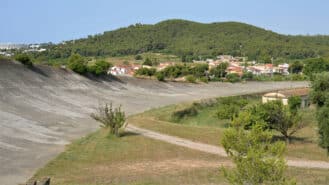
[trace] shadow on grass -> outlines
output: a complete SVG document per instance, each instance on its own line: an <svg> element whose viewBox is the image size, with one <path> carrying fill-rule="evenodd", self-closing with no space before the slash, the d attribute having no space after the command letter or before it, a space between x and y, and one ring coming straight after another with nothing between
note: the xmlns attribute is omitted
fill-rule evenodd
<svg viewBox="0 0 329 185"><path fill-rule="evenodd" d="M302 143L313 143L310 139L305 137L301 137L291 136L289 140L289 144ZM282 136L273 136L273 141L281 141L286 142L286 138Z"/></svg>
<svg viewBox="0 0 329 185"><path fill-rule="evenodd" d="M120 137L124 137L137 136L141 134L139 134L134 132L126 131L122 133L121 132Z"/></svg>

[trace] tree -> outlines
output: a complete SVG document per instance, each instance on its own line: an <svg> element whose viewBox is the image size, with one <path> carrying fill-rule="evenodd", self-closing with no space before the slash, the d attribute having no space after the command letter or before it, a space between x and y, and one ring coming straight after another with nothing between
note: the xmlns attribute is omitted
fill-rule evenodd
<svg viewBox="0 0 329 185"><path fill-rule="evenodd" d="M113 66L112 64L102 60L98 61L96 61L92 66L88 66L88 72L89 72L93 74L99 76L97 75L102 75L106 74L109 68Z"/></svg>
<svg viewBox="0 0 329 185"><path fill-rule="evenodd" d="M329 61L325 60L322 58L317 58L315 59L310 59L304 62L306 63L306 64L304 68L303 73L311 77L312 79L313 75L314 74L319 73L327 71L329 71Z"/></svg>
<svg viewBox="0 0 329 185"><path fill-rule="evenodd" d="M297 114L298 111L301 106L301 104L302 100L300 96L292 96L288 98L288 102L289 108L291 113L296 114Z"/></svg>
<svg viewBox="0 0 329 185"><path fill-rule="evenodd" d="M220 63L219 65L214 68L213 67L210 71L210 75L213 75L215 77L221 78L226 76L226 72L228 65L228 63Z"/></svg>
<svg viewBox="0 0 329 185"><path fill-rule="evenodd" d="M231 74L227 74L226 77L229 82L234 83L239 82L241 80L239 75L235 73L229 73Z"/></svg>
<svg viewBox="0 0 329 185"><path fill-rule="evenodd" d="M192 70L193 76L199 78L203 76L205 76L206 70L207 72L209 68L208 64L198 64L196 65L192 68Z"/></svg>
<svg viewBox="0 0 329 185"><path fill-rule="evenodd" d="M329 72L323 72L325 73L316 74L313 80L311 85L312 87L311 97L313 102L318 105L317 106L317 112L318 130L320 138L320 140L319 144L322 148L326 149L328 154L329 154Z"/></svg>
<svg viewBox="0 0 329 185"><path fill-rule="evenodd" d="M87 63L86 61L81 55L77 54L73 54L69 57L68 62L68 67L73 71L80 74L83 74L87 72Z"/></svg>
<svg viewBox="0 0 329 185"><path fill-rule="evenodd" d="M24 54L17 54L19 55L15 56L15 60L16 60L22 63L22 64L30 67L34 65L33 64L31 59L28 54L22 53Z"/></svg>
<svg viewBox="0 0 329 185"><path fill-rule="evenodd" d="M292 135L305 126L303 122L301 120L301 116L298 114L297 109L295 112L291 112L288 106L283 105L282 101L271 101L264 104L260 104L253 106L253 110L252 113L259 116L267 125L268 128L271 129L275 130L281 133L284 137L286 141L286 142L290 142L290 139Z"/></svg>
<svg viewBox="0 0 329 185"><path fill-rule="evenodd" d="M304 67L303 63L302 63L299 61L294 61L289 67L289 72L294 73L292 74L297 74L301 73Z"/></svg>
<svg viewBox="0 0 329 185"><path fill-rule="evenodd" d="M118 137L120 136L119 129L124 127L126 119L125 114L126 113L121 110L121 106L114 108L113 107L112 103L110 103L109 107L108 104L105 104L105 106L99 106L98 111L97 109L96 113L92 113L91 116L93 119L101 123L103 128L105 128L109 129L109 133Z"/></svg>
<svg viewBox="0 0 329 185"><path fill-rule="evenodd" d="M226 152L235 164L235 168L231 170L223 167L224 175L231 184L238 185L264 185L262 184L272 185L295 184L294 182L288 181L284 175L284 173L287 167L283 156L285 149L285 144L282 142L272 142L272 135L270 131L266 129L266 125L263 121L258 121L252 126L250 130L245 130L246 125L245 124L252 115L248 112L241 112L238 117L234 118L231 124L231 127L224 131L224 135L222 140L222 144Z"/></svg>

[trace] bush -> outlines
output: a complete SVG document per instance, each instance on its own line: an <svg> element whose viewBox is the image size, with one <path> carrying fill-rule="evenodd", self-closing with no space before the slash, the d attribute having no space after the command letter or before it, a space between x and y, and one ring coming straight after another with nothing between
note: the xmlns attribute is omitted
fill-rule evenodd
<svg viewBox="0 0 329 185"><path fill-rule="evenodd" d="M135 75L145 76L149 76L150 77L154 75L155 75L156 71L156 69L154 68L147 68L143 67L145 68L141 68L137 70L136 69Z"/></svg>
<svg viewBox="0 0 329 185"><path fill-rule="evenodd" d="M87 67L88 71L89 72L93 74L99 76L97 75L102 75L106 74L108 70L112 65L112 64L102 60L100 61L96 61L95 64L92 65Z"/></svg>
<svg viewBox="0 0 329 185"><path fill-rule="evenodd" d="M157 80L160 81L165 81L165 77L163 73L164 72L157 72L156 75Z"/></svg>
<svg viewBox="0 0 329 185"><path fill-rule="evenodd" d="M87 63L83 57L78 54L73 54L69 57L68 62L68 67L73 71L80 74L85 74L87 71Z"/></svg>
<svg viewBox="0 0 329 185"><path fill-rule="evenodd" d="M300 96L291 96L290 98L289 96L288 103L289 107L291 112L293 113L297 113L298 110L301 106L302 100Z"/></svg>
<svg viewBox="0 0 329 185"><path fill-rule="evenodd" d="M185 79L187 82L194 83L196 82L196 78L192 75L189 75L185 77Z"/></svg>
<svg viewBox="0 0 329 185"><path fill-rule="evenodd" d="M152 66L153 65L152 61L148 58L147 57L143 63L143 65Z"/></svg>
<svg viewBox="0 0 329 185"><path fill-rule="evenodd" d="M135 58L135 60L142 60L144 58L140 55L136 55Z"/></svg>
<svg viewBox="0 0 329 185"><path fill-rule="evenodd" d="M29 66L33 66L33 64L31 58L26 54L20 54L16 56L15 55L15 60L16 60L23 64L24 65Z"/></svg>
<svg viewBox="0 0 329 185"><path fill-rule="evenodd" d="M173 112L171 116L173 121L176 122L186 117L191 116L195 116L199 113L198 112L195 106L190 106L190 107L180 110L178 110L174 112Z"/></svg>
<svg viewBox="0 0 329 185"><path fill-rule="evenodd" d="M235 73L230 73L232 74L227 74L226 77L227 80L232 83L235 83L240 81L240 76L239 75Z"/></svg>
<svg viewBox="0 0 329 185"><path fill-rule="evenodd" d="M91 117L102 124L101 126L109 129L111 135L114 135L118 137L120 136L119 131L119 129L125 126L124 124L126 120L125 114L126 113L121 110L121 106L115 108L114 109L112 103L110 103L109 107L108 104L105 104L105 106L100 106L96 112L91 114Z"/></svg>
<svg viewBox="0 0 329 185"><path fill-rule="evenodd" d="M201 77L200 80L201 82L208 83L209 81L207 77Z"/></svg>
<svg viewBox="0 0 329 185"><path fill-rule="evenodd" d="M248 103L248 100L244 98L236 96L231 96L229 97L223 97L219 99L219 103L225 105L236 105L240 107L241 108L245 107Z"/></svg>
<svg viewBox="0 0 329 185"><path fill-rule="evenodd" d="M206 70L207 72L209 68L208 64L197 64L193 67L192 68L192 72L195 77L199 78L205 76Z"/></svg>
<svg viewBox="0 0 329 185"><path fill-rule="evenodd" d="M245 72L244 74L243 72L242 79L245 80L253 80L253 73L251 72Z"/></svg>
<svg viewBox="0 0 329 185"><path fill-rule="evenodd" d="M232 119L236 116L237 116L240 111L240 107L236 105L232 104L230 105L224 105L222 106L217 110L216 114L218 118L219 119Z"/></svg>

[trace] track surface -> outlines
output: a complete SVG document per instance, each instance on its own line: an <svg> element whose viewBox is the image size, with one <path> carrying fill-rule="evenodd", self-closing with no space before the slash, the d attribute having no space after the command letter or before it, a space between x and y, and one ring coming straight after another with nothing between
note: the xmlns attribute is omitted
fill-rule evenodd
<svg viewBox="0 0 329 185"><path fill-rule="evenodd" d="M181 102L213 97L263 92L272 90L296 87L304 87L309 85L305 82L249 82L244 84L216 83L203 84L203 85L175 83L165 83L148 80L142 80L131 78L125 78L115 79L111 78L97 79L83 77L62 69L56 69L44 66L40 66L30 69L15 63L0 61L0 185L12 185L25 182L37 169L45 164L63 150L65 145L71 141L97 129L99 127L88 117L100 103L112 101L116 104L121 104L128 114L135 114L153 108Z"/></svg>

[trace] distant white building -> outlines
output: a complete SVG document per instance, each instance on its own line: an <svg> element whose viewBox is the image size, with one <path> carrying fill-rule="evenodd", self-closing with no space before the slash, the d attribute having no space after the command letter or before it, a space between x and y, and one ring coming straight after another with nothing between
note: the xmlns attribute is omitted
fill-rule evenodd
<svg viewBox="0 0 329 185"><path fill-rule="evenodd" d="M283 105L288 105L289 102L288 101L290 97L295 96L299 96L301 99L301 108L307 107L310 104L309 99L309 88L299 88L295 89L283 90L280 91L267 93L262 96L262 103L266 103L270 101L273 101L278 100L282 101Z"/></svg>

